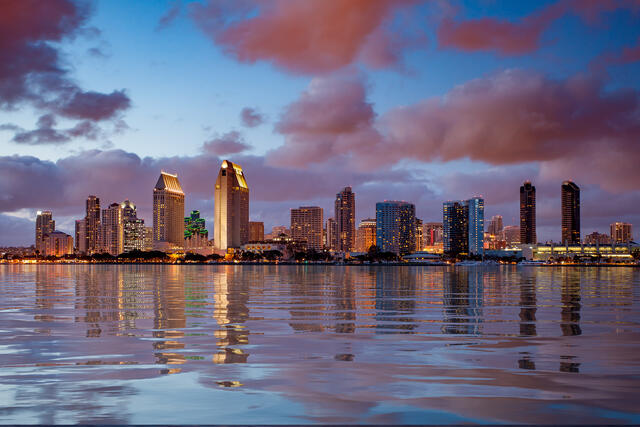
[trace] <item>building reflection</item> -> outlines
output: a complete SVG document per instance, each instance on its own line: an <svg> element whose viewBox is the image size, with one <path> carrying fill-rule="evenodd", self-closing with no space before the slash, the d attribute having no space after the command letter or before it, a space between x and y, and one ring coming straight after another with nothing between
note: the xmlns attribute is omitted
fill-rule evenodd
<svg viewBox="0 0 640 427"><path fill-rule="evenodd" d="M241 347L248 344L249 331L244 324L249 316L249 310L247 305L249 298L249 290L252 277L241 267L226 265L221 272L214 273L213 279L214 293L214 311L213 315L219 327L213 332L216 339L217 353L213 355L213 362L217 364L240 363L246 363L249 356Z"/></svg>
<svg viewBox="0 0 640 427"><path fill-rule="evenodd" d="M184 281L183 272L179 266L172 265L159 269L154 269L153 275L154 311L154 329L152 336L156 339L153 343L154 355L158 364L166 364L171 365L182 364L186 362L184 354L171 350L184 350L185 344L181 341L184 337L184 330L186 326ZM162 373L176 373L181 371L175 368L163 370Z"/></svg>
<svg viewBox="0 0 640 427"><path fill-rule="evenodd" d="M482 268L451 268L443 272L443 321L442 332L446 334L460 334L479 335L481 332L484 277Z"/></svg>
<svg viewBox="0 0 640 427"><path fill-rule="evenodd" d="M360 273L354 269L333 269L335 272L335 277L331 279L333 283L341 284L335 291L335 301L334 316L336 321L335 328L335 333L354 333L356 329L356 295L353 275Z"/></svg>
<svg viewBox="0 0 640 427"><path fill-rule="evenodd" d="M563 270L562 275L561 302L562 303L561 314L561 328L563 336L573 336L582 334L580 323L581 298L580 291L580 274L572 270Z"/></svg>
<svg viewBox="0 0 640 427"><path fill-rule="evenodd" d="M520 302L519 300L520 310L519 315L520 323L519 321L520 336L537 336L536 321L537 304L536 289L536 280L535 271L532 269L524 269L520 279Z"/></svg>
<svg viewBox="0 0 640 427"><path fill-rule="evenodd" d="M376 333L411 333L418 326L414 317L416 306L416 282L418 275L417 270L408 268L381 268L376 270L376 301L375 305L376 311Z"/></svg>

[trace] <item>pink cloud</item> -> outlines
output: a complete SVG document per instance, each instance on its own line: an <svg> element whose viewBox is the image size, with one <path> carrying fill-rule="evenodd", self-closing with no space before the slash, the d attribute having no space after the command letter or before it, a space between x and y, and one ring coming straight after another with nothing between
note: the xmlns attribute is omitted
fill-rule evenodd
<svg viewBox="0 0 640 427"><path fill-rule="evenodd" d="M384 31L396 10L408 6L413 1L369 0L311 0L296 2L281 0L266 2L244 0L225 5L212 0L203 5L198 3L191 5L191 15L203 31L228 54L242 62L267 61L290 72L299 73L321 73L334 71L357 61L361 54L364 61L375 67L385 67L396 65L401 58L398 52L412 42L394 37L392 32Z"/></svg>
<svg viewBox="0 0 640 427"><path fill-rule="evenodd" d="M204 143L201 150L206 153L217 155L236 154L247 150L252 147L246 143L240 133L236 131L231 131L217 138L215 138Z"/></svg>
<svg viewBox="0 0 640 427"><path fill-rule="evenodd" d="M241 116L241 121L243 126L252 128L261 125L265 119L263 115L255 109L250 107L246 107L241 110L240 118Z"/></svg>

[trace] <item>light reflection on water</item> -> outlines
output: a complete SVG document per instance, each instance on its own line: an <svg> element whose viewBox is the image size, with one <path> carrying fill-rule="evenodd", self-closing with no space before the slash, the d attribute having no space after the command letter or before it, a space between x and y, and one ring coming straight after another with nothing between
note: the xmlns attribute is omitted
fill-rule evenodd
<svg viewBox="0 0 640 427"><path fill-rule="evenodd" d="M593 423L640 423L636 394L640 384L639 284L640 271L632 268L519 267L421 267L85 265L1 265L0 280L0 423L458 423L462 422Z"/></svg>

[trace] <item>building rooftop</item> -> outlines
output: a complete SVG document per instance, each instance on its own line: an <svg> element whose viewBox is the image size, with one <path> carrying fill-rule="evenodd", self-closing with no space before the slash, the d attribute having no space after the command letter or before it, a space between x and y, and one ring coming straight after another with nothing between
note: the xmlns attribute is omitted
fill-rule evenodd
<svg viewBox="0 0 640 427"><path fill-rule="evenodd" d="M162 171L160 176L155 186L155 190L165 190L176 193L184 195L184 193L178 180L177 175L170 174Z"/></svg>

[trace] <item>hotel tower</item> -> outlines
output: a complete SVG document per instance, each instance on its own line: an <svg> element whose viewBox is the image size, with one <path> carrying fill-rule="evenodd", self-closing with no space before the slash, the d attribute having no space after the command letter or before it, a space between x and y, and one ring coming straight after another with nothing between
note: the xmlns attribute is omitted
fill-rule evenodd
<svg viewBox="0 0 640 427"><path fill-rule="evenodd" d="M562 244L576 245L580 243L580 190L578 186L571 181L564 181L561 188L562 237Z"/></svg>
<svg viewBox="0 0 640 427"><path fill-rule="evenodd" d="M224 159L216 180L214 198L215 207L214 218L214 242L216 249L225 250L229 248L238 248L249 241L249 189L241 166Z"/></svg>
<svg viewBox="0 0 640 427"><path fill-rule="evenodd" d="M154 249L161 250L168 250L174 248L182 248L184 244L184 201L185 197L177 176L163 171L160 176L153 190L153 241Z"/></svg>

